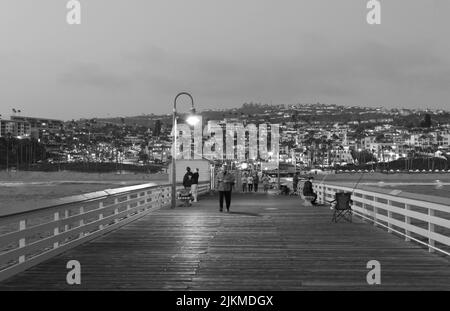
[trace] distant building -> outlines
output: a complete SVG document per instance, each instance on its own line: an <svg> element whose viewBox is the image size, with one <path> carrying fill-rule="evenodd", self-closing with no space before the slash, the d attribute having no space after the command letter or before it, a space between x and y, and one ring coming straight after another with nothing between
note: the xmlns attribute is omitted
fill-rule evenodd
<svg viewBox="0 0 450 311"><path fill-rule="evenodd" d="M370 150L372 149L372 145L376 142L376 137L374 136L368 136L361 139L361 145L362 149Z"/></svg>
<svg viewBox="0 0 450 311"><path fill-rule="evenodd" d="M450 135L449 133L445 133L438 136L437 141L438 146L444 147L446 148L450 147Z"/></svg>
<svg viewBox="0 0 450 311"><path fill-rule="evenodd" d="M11 121L7 120L0 120L0 137L6 137L9 135L7 134L13 135L14 131L14 127L15 123Z"/></svg>
<svg viewBox="0 0 450 311"><path fill-rule="evenodd" d="M31 127L29 123L25 121L7 120L0 120L0 137L5 137L9 136L18 138L27 137L31 136Z"/></svg>
<svg viewBox="0 0 450 311"><path fill-rule="evenodd" d="M47 132L51 133L55 133L61 130L64 126L64 121L60 120L41 118L21 116L11 116L11 120L19 122L25 122L29 123L30 127L31 135L37 138L42 138L43 133Z"/></svg>
<svg viewBox="0 0 450 311"><path fill-rule="evenodd" d="M124 141L128 143L137 144L141 144L145 142L145 140L142 136L138 136L128 135L124 137Z"/></svg>
<svg viewBox="0 0 450 311"><path fill-rule="evenodd" d="M351 150L349 147L336 147L332 149L330 153L330 157L329 164L333 165L338 164L349 164L354 162Z"/></svg>

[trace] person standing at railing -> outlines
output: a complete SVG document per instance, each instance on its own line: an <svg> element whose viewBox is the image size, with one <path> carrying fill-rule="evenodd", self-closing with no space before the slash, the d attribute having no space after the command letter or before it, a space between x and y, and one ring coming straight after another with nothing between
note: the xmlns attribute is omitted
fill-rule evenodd
<svg viewBox="0 0 450 311"><path fill-rule="evenodd" d="M186 172L183 178L183 185L185 189L190 189L192 185L192 178L193 174L190 167L187 167L186 170Z"/></svg>
<svg viewBox="0 0 450 311"><path fill-rule="evenodd" d="M199 174L199 170L197 167L195 173L193 173L192 177L192 181L191 190L193 197L193 202L198 202L198 186Z"/></svg>

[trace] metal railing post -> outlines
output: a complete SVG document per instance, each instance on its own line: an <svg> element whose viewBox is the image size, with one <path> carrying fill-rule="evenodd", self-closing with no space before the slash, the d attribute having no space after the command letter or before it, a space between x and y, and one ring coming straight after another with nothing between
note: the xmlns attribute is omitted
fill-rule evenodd
<svg viewBox="0 0 450 311"><path fill-rule="evenodd" d="M391 233L392 233L392 225L390 221L392 218L392 213L389 209L387 213L388 223L388 232ZM391 200L387 200L387 204L388 206L392 206Z"/></svg>
<svg viewBox="0 0 450 311"><path fill-rule="evenodd" d="M103 202L99 202L99 209L102 209L103 207ZM103 218L103 213L100 213L99 216L99 218L97 219L102 220ZM99 230L102 230L104 228L103 224L100 224L99 226Z"/></svg>
<svg viewBox="0 0 450 311"><path fill-rule="evenodd" d="M378 198L375 196L373 196L373 202L374 200L373 209L373 214L374 224L375 228L377 226L377 222L378 208L376 205L378 201Z"/></svg>
<svg viewBox="0 0 450 311"><path fill-rule="evenodd" d="M19 231L22 231L26 229L26 220L24 219L19 221ZM19 239L19 248L24 248L26 245L26 240L24 236L23 238ZM21 263L25 262L25 255L21 255L20 257L19 255L19 263Z"/></svg>
<svg viewBox="0 0 450 311"><path fill-rule="evenodd" d="M57 225L54 229L54 236L57 236L59 233L59 226ZM58 221L60 217L59 216L59 212L55 212L54 215L54 221ZM54 243L53 248L55 248L55 249L59 247L59 242L57 241L55 242Z"/></svg>
<svg viewBox="0 0 450 311"><path fill-rule="evenodd" d="M84 225L84 220L82 217L79 222L79 227L82 228ZM82 205L79 210L79 214L81 215L84 214L84 208ZM81 229L79 234L79 238L83 238L84 234L84 230L83 232L82 229Z"/></svg>
<svg viewBox="0 0 450 311"><path fill-rule="evenodd" d="M434 233L435 231L435 226L429 219L428 224L428 244L432 247L429 247L429 252L434 252L434 248L431 248L434 247L435 246L435 242L431 237L431 233ZM432 208L429 208L428 211L428 215L430 216L434 216L435 212Z"/></svg>
<svg viewBox="0 0 450 311"><path fill-rule="evenodd" d="M410 241L409 235L410 237L410 231L408 231L405 227L405 241L408 242ZM405 223L406 225L410 225L411 224L411 220L409 216L405 215ZM410 209L410 205L405 203L405 211L409 211Z"/></svg>

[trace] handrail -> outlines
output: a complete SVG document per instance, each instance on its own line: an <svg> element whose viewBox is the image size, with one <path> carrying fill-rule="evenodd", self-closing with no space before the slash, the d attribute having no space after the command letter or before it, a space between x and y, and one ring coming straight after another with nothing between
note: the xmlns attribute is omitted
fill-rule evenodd
<svg viewBox="0 0 450 311"><path fill-rule="evenodd" d="M39 206L32 209L27 209L16 211L12 213L0 214L0 219L18 215L24 214L30 212L34 212L53 208L57 206L61 206L69 204L77 203L86 202L99 199L104 198L110 195L117 195L135 191L142 189L149 188L167 187L172 185L171 183L163 184L149 183L145 183L147 184L142 184L118 188L107 189L99 191L77 195L70 196L44 201ZM177 183L177 187L181 187L182 183ZM207 184L206 182L201 184Z"/></svg>
<svg viewBox="0 0 450 311"><path fill-rule="evenodd" d="M397 183L387 182L385 186L381 186L377 183L370 184L366 183L362 184L360 183L357 188L359 190L364 190L381 194L388 195L421 201L446 205L448 198L442 197L438 197L424 194L420 193L409 192L404 190L397 190L394 188L390 188L386 186L394 185ZM337 182L333 181L328 181L326 185L331 185L335 186L346 187L347 185L342 185ZM414 182L409 184L416 186L421 185L433 186L437 183L418 183ZM348 185L349 188L351 187L353 186ZM446 182L442 184L447 184Z"/></svg>
<svg viewBox="0 0 450 311"><path fill-rule="evenodd" d="M373 222L378 225L379 225L388 229L389 231L394 232L403 236L407 239L412 240L429 248L431 248L434 250L436 250L443 253L448 256L450 256L450 253L435 247L431 245L413 237L409 236L402 232L389 227L388 225L385 225L379 222L380 221L375 221L357 212L353 211L353 213L357 214L358 216L362 218Z"/></svg>
<svg viewBox="0 0 450 311"><path fill-rule="evenodd" d="M436 242L443 245L445 249L450 246L450 206L443 204L419 200L415 198L410 198L403 196L397 196L393 194L387 194L365 189L353 189L349 187L321 183L313 185L318 195L318 200L323 203L329 199L334 198L334 194L339 191L348 191L353 193L352 199L353 203L352 209L355 214L360 217L371 222L376 226L387 228L388 232L400 234L405 237L405 241L414 241L423 245L427 246L430 252L437 251L450 257L450 253L442 248L435 245ZM428 242L421 241L419 238L413 236L412 234L426 239ZM420 226L420 222L427 225ZM442 228L437 230L436 225ZM446 213L449 217L443 217ZM421 211L426 209L426 213Z"/></svg>
<svg viewBox="0 0 450 311"><path fill-rule="evenodd" d="M135 186L104 190L82 195L53 200L57 204L45 206L30 210L0 216L0 281L29 268L43 261L74 247L120 227L145 215L154 210L170 205L171 199L171 185L142 184ZM200 183L198 189L199 196L211 190L209 183ZM177 186L177 190L181 189L181 186Z"/></svg>

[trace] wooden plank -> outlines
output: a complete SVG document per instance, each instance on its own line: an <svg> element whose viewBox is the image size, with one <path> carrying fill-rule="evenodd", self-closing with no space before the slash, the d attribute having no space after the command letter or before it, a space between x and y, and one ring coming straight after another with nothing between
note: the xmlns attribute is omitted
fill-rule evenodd
<svg viewBox="0 0 450 311"><path fill-rule="evenodd" d="M60 255L0 283L0 290L38 289L57 290L95 289L106 290L333 290L450 290L450 259L434 254L429 254L427 249L355 219L354 223L331 223L332 211L326 207L303 207L298 197L253 194L233 195L230 213L219 213L217 198L210 195L191 207L164 208L153 212L125 226ZM82 275L82 284L78 286L68 286L65 281L67 260L80 260ZM382 284L374 287L366 284L367 264L368 260L378 260L381 264Z"/></svg>

